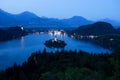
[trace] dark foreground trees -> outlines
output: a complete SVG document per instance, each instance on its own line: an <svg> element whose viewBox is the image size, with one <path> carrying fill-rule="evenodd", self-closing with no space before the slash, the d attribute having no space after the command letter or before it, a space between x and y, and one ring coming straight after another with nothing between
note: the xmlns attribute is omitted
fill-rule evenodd
<svg viewBox="0 0 120 80"><path fill-rule="evenodd" d="M59 52L59 51L54 52L56 53L50 52L46 52L46 50L44 50L43 52L37 51L39 52L34 53L29 57L28 61L23 63L22 66L16 65L16 62L13 67L9 68L4 71L1 71L0 74L0 80L120 80L120 50L118 49L113 52L114 53L108 54L109 53L94 54L90 54L85 52L79 51L65 51L63 50Z"/></svg>

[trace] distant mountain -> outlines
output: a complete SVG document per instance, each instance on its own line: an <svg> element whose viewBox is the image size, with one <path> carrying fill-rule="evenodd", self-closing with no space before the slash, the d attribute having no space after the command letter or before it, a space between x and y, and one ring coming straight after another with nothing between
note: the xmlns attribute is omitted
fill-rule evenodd
<svg viewBox="0 0 120 80"><path fill-rule="evenodd" d="M0 9L0 27L7 27L19 25L22 25L26 27L56 27L56 28L60 27L58 28L62 27L60 28L65 27L73 27L75 28L79 26L93 23L93 21L88 20L80 16L73 16L72 18L64 19L49 18L45 17L40 17L35 14L31 12L26 11L22 13L18 14L12 14L4 11ZM110 23L116 28L120 27L120 21L118 21L107 19L102 19L98 21L103 21L109 23Z"/></svg>
<svg viewBox="0 0 120 80"><path fill-rule="evenodd" d="M20 14L11 14L2 10L0 10L0 27L6 27L20 25L20 24L26 27L78 27L78 26L92 23L92 21L90 21L84 18L79 16L75 16L71 18L67 19L60 19L52 18L40 17L33 13L27 11Z"/></svg>
<svg viewBox="0 0 120 80"><path fill-rule="evenodd" d="M62 19L61 22L68 25L68 26L73 27L77 27L82 25L89 24L93 23L93 22L84 18L80 16L73 16L72 18L66 19Z"/></svg>
<svg viewBox="0 0 120 80"><path fill-rule="evenodd" d="M5 26L9 26L14 24L15 22L14 23L15 20L13 15L4 11L0 9L0 27Z"/></svg>
<svg viewBox="0 0 120 80"><path fill-rule="evenodd" d="M120 27L120 21L108 19L109 18L105 19L102 19L98 21L102 21L110 23L116 28Z"/></svg>
<svg viewBox="0 0 120 80"><path fill-rule="evenodd" d="M33 13L27 11L16 15L14 15L14 19L15 18L19 20L26 20L40 18L38 16Z"/></svg>
<svg viewBox="0 0 120 80"><path fill-rule="evenodd" d="M110 23L104 22L97 22L92 24L86 25L81 26L71 32L74 33L81 35L102 35L109 34L113 34L117 33L116 29L114 29L114 28Z"/></svg>
<svg viewBox="0 0 120 80"><path fill-rule="evenodd" d="M33 20L38 19L39 19L39 17L33 13L29 12L24 12L20 14L11 14L2 10L0 10L0 27L7 27L19 25L21 24L26 26L27 25L31 25L29 24L33 22L34 24L34 22L37 23Z"/></svg>

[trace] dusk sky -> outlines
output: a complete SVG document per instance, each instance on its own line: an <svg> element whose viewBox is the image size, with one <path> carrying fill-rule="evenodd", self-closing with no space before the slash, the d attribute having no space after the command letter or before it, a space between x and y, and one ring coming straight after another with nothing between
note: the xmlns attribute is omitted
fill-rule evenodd
<svg viewBox="0 0 120 80"><path fill-rule="evenodd" d="M101 19L108 18L115 20L119 20L120 22L120 0L0 0L0 7L1 9L6 11L10 13L17 14L25 11L29 11L34 13L38 15L39 16L45 16L51 18L68 18L76 15L85 17L86 18L92 20L97 20Z"/></svg>

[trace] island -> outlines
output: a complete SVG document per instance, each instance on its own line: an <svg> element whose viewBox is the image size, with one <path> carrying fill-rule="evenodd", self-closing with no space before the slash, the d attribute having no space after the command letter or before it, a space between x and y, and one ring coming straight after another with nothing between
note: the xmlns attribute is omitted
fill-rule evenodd
<svg viewBox="0 0 120 80"><path fill-rule="evenodd" d="M47 47L52 48L64 48L67 44L62 40L58 40L55 36L54 39L52 39L45 41L44 45Z"/></svg>

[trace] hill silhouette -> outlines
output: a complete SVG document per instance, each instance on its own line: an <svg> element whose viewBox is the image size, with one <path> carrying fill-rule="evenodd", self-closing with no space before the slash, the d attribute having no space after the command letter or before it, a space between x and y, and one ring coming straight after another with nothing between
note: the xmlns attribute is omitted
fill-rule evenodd
<svg viewBox="0 0 120 80"><path fill-rule="evenodd" d="M17 38L27 35L27 32L26 31L21 29L21 27L17 26L16 27L4 28L5 29L1 28L0 29L0 41L5 41Z"/></svg>
<svg viewBox="0 0 120 80"><path fill-rule="evenodd" d="M92 24L86 25L81 26L74 30L73 29L73 33L75 33L81 35L100 35L111 34L115 34L117 32L115 28L114 30L114 28L110 23L102 22L97 22Z"/></svg>

